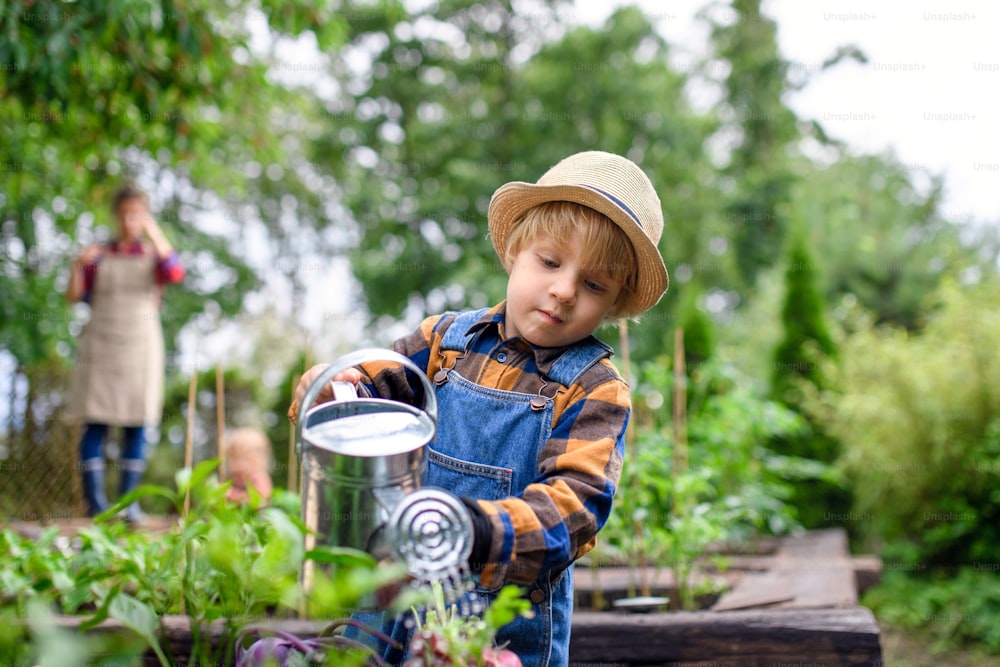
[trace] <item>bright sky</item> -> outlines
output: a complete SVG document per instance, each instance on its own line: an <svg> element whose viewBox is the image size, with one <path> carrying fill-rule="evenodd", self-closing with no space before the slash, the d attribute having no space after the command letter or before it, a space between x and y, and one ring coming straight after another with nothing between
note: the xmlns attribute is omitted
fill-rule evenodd
<svg viewBox="0 0 1000 667"><path fill-rule="evenodd" d="M813 73L812 81L804 90L791 95L787 101L801 117L819 120L830 134L862 153L892 149L901 161L921 173L944 174L947 190L944 211L948 220L1000 223L1000 51L995 31L1000 22L1000 4L990 0L905 0L764 0L763 12L777 20L779 47L784 57ZM692 17L707 4L704 0L640 0L636 4L643 7L678 53L677 58L682 65L705 52L708 31ZM867 65L846 63L822 73L817 69L840 46L855 44L870 58ZM612 6L590 0L577 0L578 11L591 23L609 15Z"/></svg>

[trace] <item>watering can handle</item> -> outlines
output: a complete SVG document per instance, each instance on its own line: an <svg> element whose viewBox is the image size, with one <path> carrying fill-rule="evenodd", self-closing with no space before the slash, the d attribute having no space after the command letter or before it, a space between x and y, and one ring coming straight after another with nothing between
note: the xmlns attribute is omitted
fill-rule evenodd
<svg viewBox="0 0 1000 667"><path fill-rule="evenodd" d="M357 398L357 389L353 382L337 381L331 381L331 385L335 399L339 401L346 400L352 400Z"/></svg>
<svg viewBox="0 0 1000 667"><path fill-rule="evenodd" d="M304 417L299 419L297 428L300 432L305 420L304 416L311 407L325 385L340 372L366 362L381 361L396 363L412 371L420 380L424 390L424 404L421 409L437 424L437 402L434 388L424 370L420 368L408 358L392 350L371 348L358 350L343 356L331 363L311 384L304 394L298 413ZM333 382L334 392L338 400L356 398L356 390L351 382ZM301 442L301 432L297 436L297 441Z"/></svg>

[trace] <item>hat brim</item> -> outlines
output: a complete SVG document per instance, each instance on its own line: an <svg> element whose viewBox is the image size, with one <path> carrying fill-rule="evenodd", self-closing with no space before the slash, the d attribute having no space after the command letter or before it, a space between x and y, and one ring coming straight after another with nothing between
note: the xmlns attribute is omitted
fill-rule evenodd
<svg viewBox="0 0 1000 667"><path fill-rule="evenodd" d="M560 184L545 185L516 181L505 184L497 189L490 202L488 213L488 228L493 245L501 261L505 256L508 236L518 220L530 209L538 205L555 201L573 202L593 209L605 215L623 230L632 244L636 256L637 268L635 299L636 309L640 312L647 310L657 303L669 286L668 273L659 252L641 228L639 222L614 201L595 190L584 186Z"/></svg>

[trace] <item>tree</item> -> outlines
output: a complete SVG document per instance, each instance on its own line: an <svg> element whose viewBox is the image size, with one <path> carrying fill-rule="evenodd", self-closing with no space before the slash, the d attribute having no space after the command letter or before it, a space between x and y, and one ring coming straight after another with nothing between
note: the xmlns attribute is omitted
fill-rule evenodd
<svg viewBox="0 0 1000 667"><path fill-rule="evenodd" d="M829 366L830 389L810 394L807 406L813 418L844 444L839 464L855 483L854 525L872 546L890 545L890 554L919 573L936 564L947 568L997 562L1000 533L1000 418L1000 363L995 351L1000 344L1000 317L995 307L999 285L996 268L963 285L948 279L933 295L934 307L921 331L909 332L897 325L874 325L871 315L855 307L851 332L841 341L839 363Z"/></svg>
<svg viewBox="0 0 1000 667"><path fill-rule="evenodd" d="M779 436L771 448L783 454L816 461L829 465L834 464L839 456L839 443L804 414L803 399L804 392L822 389L828 386L821 370L828 361L836 357L836 347L827 324L826 303L820 288L820 274L815 257L803 232L796 228L789 237L785 268L785 297L781 314L783 338L774 351L771 384L771 397L806 417L810 428L788 436ZM800 479L792 482L792 499L799 511L800 520L805 527L813 528L828 524L827 516L843 516L850 506L850 496L840 484L827 479Z"/></svg>
<svg viewBox="0 0 1000 667"><path fill-rule="evenodd" d="M774 364L771 378L772 396L787 405L797 405L800 401L798 394L798 382L804 380L819 387L824 385L820 370L821 365L826 359L835 356L835 347L826 319L826 303L820 288L820 274L816 260L803 233L793 233L789 240L785 270L785 297L781 315L784 333L781 341L774 352Z"/></svg>
<svg viewBox="0 0 1000 667"><path fill-rule="evenodd" d="M221 5L206 0L151 2L144 0L85 1L73 3L39 0L30 4L0 2L0 166L0 294L0 354L14 362L16 386L27 382L27 402L10 404L8 438L25 438L18 425L43 424L46 432L58 423L62 392L41 396L38 392L71 355L76 316L61 297L74 245L100 239L111 217L106 205L119 180L131 176L152 192L165 231L181 252L189 271L184 286L167 292L164 325L168 351L174 348L177 331L196 318L210 323L238 310L259 279L240 253L246 250L203 222L207 214L233 213L238 238L254 220L272 237L311 242L309 233L289 233L323 214L323 182L303 166L297 137L301 125L302 97L274 80L273 54L252 48L251 35L290 36L311 32L321 48L334 48L343 32L343 20L322 2L236 1ZM44 433L29 440L32 445L47 441Z"/></svg>
<svg viewBox="0 0 1000 667"><path fill-rule="evenodd" d="M311 30L322 47L336 46L342 22L318 3L229 2L224 10L212 2L154 4L141 0L107 2L4 4L0 16L0 87L3 91L0 119L5 139L0 154L6 172L0 197L3 247L13 249L0 255L0 279L5 294L17 295L0 306L0 346L23 363L45 356L69 339L67 311L58 297L73 242L99 237L110 194L122 176L132 176L151 189L168 234L185 254L191 275L184 288L173 294L165 325L169 347L177 330L198 313L234 313L255 283L253 274L235 251L240 248L202 225L199 214L238 207L237 226L249 217L268 222L271 229L282 233L281 197L294 194L305 209L312 191L294 168L299 159L289 139L297 133L295 96L269 78L270 56L254 52L249 43L254 23L288 36ZM281 189L268 189L267 184L281 180Z"/></svg>
<svg viewBox="0 0 1000 667"><path fill-rule="evenodd" d="M772 265L780 252L788 222L784 209L794 177L787 154L788 148L800 137L795 114L784 105L783 97L789 87L787 75L790 66L781 56L777 47L775 22L761 12L761 0L733 0L730 7L716 3L703 10L702 15L711 23L711 37L716 56L729 66L722 83L724 98L722 104L727 122L723 130L728 149L728 163L724 170L727 198L725 217L731 227L735 256L745 285L752 286L760 269Z"/></svg>
<svg viewBox="0 0 1000 667"><path fill-rule="evenodd" d="M535 15L518 14L508 2L475 3L467 1L442 3L436 9L415 11L393 23L389 16L354 27L348 46L334 64L334 72L349 95L326 105L338 122L317 136L314 155L336 175L361 232L352 264L374 316L415 322L428 313L448 308L485 305L504 297L505 274L485 234L488 200L495 189L509 180L535 180L562 157L581 150L598 149L629 155L645 168L661 192L667 222L661 247L669 265L681 261L697 264L711 235L720 228L711 193L712 166L703 156L702 143L714 127L712 118L697 115L687 107L682 91L686 77L668 68L668 47L637 8L622 8L600 30L569 26L560 3L544 4ZM372 59L371 69L358 76L346 64L362 52ZM648 350L658 347L658 329L639 342ZM706 267L706 278L722 273ZM670 309L669 296L660 308Z"/></svg>
<svg viewBox="0 0 1000 667"><path fill-rule="evenodd" d="M977 228L965 219L947 219L940 208L944 185L942 178L906 169L892 154L853 156L842 150L831 164L801 163L801 178L792 189L788 215L807 229L810 242L825 258L820 287L828 303L839 304L843 298L855 301L873 313L877 322L901 325L912 330L922 326L928 307L927 298L947 277L969 272L980 274L989 272L999 258L996 231L984 226Z"/></svg>

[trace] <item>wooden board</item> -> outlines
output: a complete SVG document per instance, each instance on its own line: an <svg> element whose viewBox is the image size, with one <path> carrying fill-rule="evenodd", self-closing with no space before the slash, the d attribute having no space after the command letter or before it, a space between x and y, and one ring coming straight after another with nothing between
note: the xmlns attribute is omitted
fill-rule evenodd
<svg viewBox="0 0 1000 667"><path fill-rule="evenodd" d="M80 530L94 525L93 518L79 517L49 522L21 521L9 521L3 524L0 528L12 530L29 539L38 539L42 533L55 526L61 536L74 537ZM177 516L166 516L146 514L143 520L133 525L133 530L154 533L165 532L176 526L179 519Z"/></svg>
<svg viewBox="0 0 1000 667"><path fill-rule="evenodd" d="M773 557L771 568L763 572L748 573L711 608L715 611L727 611L760 607L770 607L780 609L842 608L857 606L858 598L854 564L848 552L846 532L841 529L811 531L784 539Z"/></svg>
<svg viewBox="0 0 1000 667"><path fill-rule="evenodd" d="M868 608L855 607L846 609L781 610L717 612L708 611L621 615L616 619L609 613L578 612L574 614L571 640L570 667L588 665L668 665L680 667L715 665L734 667L774 667L778 665L799 665L813 667L882 667L878 625Z"/></svg>
<svg viewBox="0 0 1000 667"><path fill-rule="evenodd" d="M570 651L570 667L594 666L611 667L666 665L674 667L774 667L782 665L809 667L882 667L878 625L868 609L856 607L848 609L782 610L718 612L707 611L640 614L576 612L573 618ZM174 656L184 656L190 651L192 640L188 620L183 617L168 616L161 619L166 639ZM303 638L314 637L326 627L325 621L276 620L260 621L268 627L291 632ZM107 620L91 632L122 631L120 624ZM217 640L223 627L217 621L206 633ZM65 627L74 627L81 619L62 617L57 622ZM147 653L145 665L157 665L155 655Z"/></svg>

